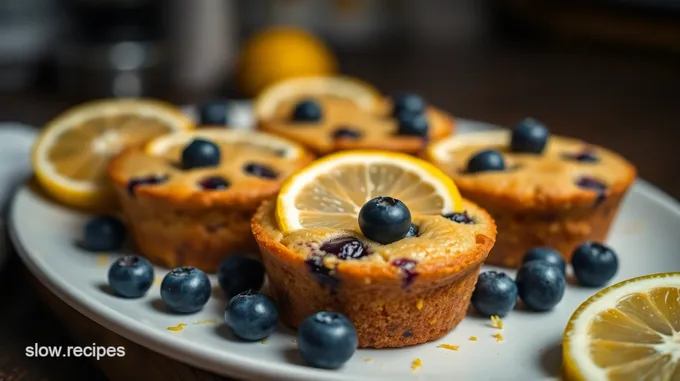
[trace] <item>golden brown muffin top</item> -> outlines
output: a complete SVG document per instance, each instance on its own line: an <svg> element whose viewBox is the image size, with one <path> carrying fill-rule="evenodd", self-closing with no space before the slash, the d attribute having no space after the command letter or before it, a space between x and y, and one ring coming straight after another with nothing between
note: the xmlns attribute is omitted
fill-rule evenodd
<svg viewBox="0 0 680 381"><path fill-rule="evenodd" d="M509 148L510 142L510 132L504 130L463 134L438 143L434 143L427 149L427 158L453 178L463 195L482 196L504 202L508 207L529 208L549 205L567 208L574 205L589 205L608 194L624 192L635 178L636 172L635 167L622 157L612 151L574 139L557 136L551 136L542 154L511 152ZM506 169L502 171L489 171L468 173L467 166L471 157L484 150L495 150L501 153L505 162Z"/></svg>
<svg viewBox="0 0 680 381"><path fill-rule="evenodd" d="M459 223L443 216L414 216L413 222L417 227L417 235L384 245L371 241L357 231L325 228L301 229L284 236L278 227L274 215L274 202L268 202L262 205L253 220L253 230L259 242L278 254L280 260L304 261L312 271L324 268L370 278L382 276L390 276L408 277L413 274L439 276L453 275L484 260L495 240L496 228L494 221L485 211L471 202L464 201L465 214L458 216L466 222ZM350 247L343 247L350 242ZM337 253L344 248L344 253Z"/></svg>
<svg viewBox="0 0 680 381"><path fill-rule="evenodd" d="M117 156L109 166L109 174L115 184L126 189L130 196L159 198L189 206L203 207L214 205L251 204L276 193L286 178L312 160L312 156L302 147L279 137L257 132L219 128L211 128L188 132L182 132L185 136L178 139L161 152L152 152L147 149L130 149ZM216 144L220 152L220 161L218 165L188 169L182 169L181 158L183 149L196 138L208 140Z"/></svg>
<svg viewBox="0 0 680 381"><path fill-rule="evenodd" d="M386 101L373 112L361 108L351 100L327 95L292 97L279 103L270 119L258 121L261 129L299 142L318 154L324 154L340 150L355 149L380 149L404 152L419 152L424 146L425 140L419 137L398 135L398 121L390 115L391 105ZM433 107L427 107L426 114L429 124L428 139L438 139L449 135L455 126L452 117ZM321 120L317 122L299 122L292 119L293 110L298 102L305 99L311 99L319 103L322 110Z"/></svg>

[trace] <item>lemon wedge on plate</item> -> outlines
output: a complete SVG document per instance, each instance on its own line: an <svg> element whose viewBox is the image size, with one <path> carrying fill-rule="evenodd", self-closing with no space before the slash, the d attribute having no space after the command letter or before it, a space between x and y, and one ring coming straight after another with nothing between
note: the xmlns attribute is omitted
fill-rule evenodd
<svg viewBox="0 0 680 381"><path fill-rule="evenodd" d="M438 215L462 211L462 198L454 182L436 167L422 160L405 154L361 150L363 151L346 151L324 157L289 178L283 186L277 199L276 212L277 221L281 230L286 234L300 229L321 227L358 230L357 217L362 206L371 199L380 196L388 196L396 198L405 203L412 215Z"/></svg>
<svg viewBox="0 0 680 381"><path fill-rule="evenodd" d="M295 78L278 82L262 91L256 99L253 106L256 117L261 120L271 119L275 114L277 109L282 102L293 99L299 99L310 96L328 96L347 100L353 102L360 108L369 112L377 110L384 105L383 98L377 89L361 80L350 77L338 76L313 76Z"/></svg>
<svg viewBox="0 0 680 381"><path fill-rule="evenodd" d="M115 204L115 195L108 180L106 168L111 157L128 147L141 144L154 137L175 131L193 129L193 122L180 109L160 101L136 99L112 99L89 102L68 110L54 119L46 125L34 144L32 156L34 172L38 181L46 192L59 201L69 206L91 210L106 210Z"/></svg>
<svg viewBox="0 0 680 381"><path fill-rule="evenodd" d="M604 289L591 297L578 308L569 320L563 339L563 362L564 372L566 380L609 381L680 381L680 272L672 273L654 274L627 280Z"/></svg>

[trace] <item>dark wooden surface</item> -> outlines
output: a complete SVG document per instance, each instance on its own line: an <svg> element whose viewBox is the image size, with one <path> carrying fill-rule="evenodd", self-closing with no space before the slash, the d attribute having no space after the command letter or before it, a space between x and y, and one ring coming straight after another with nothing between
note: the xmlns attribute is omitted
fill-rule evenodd
<svg viewBox="0 0 680 381"><path fill-rule="evenodd" d="M609 147L621 153L637 165L641 175L676 198L680 196L680 178L676 169L680 163L677 139L680 126L680 57L643 51L607 50L601 47L572 46L541 41L519 43L496 40L444 49L413 50L391 49L370 53L352 52L341 55L343 71L367 80L388 93L409 90L422 93L433 103L459 116L508 126L529 114L543 121L556 133L574 136ZM179 365L128 343L136 355L100 363L83 359L38 359L25 357L24 349L28 344L55 345L74 345L72 340L88 343L94 338L107 342L121 342L119 338L74 312L53 297L48 304L43 302L44 290L35 287L16 259L0 273L0 380L123 379L134 378L135 365L152 362L154 367L165 366L174 370L171 378L160 372L151 380L181 380L214 379L209 375ZM54 94L30 92L23 94L0 95L0 120L14 120L39 125L73 102Z"/></svg>

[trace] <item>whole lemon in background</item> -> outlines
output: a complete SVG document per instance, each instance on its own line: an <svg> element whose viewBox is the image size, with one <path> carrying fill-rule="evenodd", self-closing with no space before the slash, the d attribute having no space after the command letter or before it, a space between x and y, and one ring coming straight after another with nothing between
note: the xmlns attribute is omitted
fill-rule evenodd
<svg viewBox="0 0 680 381"><path fill-rule="evenodd" d="M271 27L257 33L247 40L241 52L237 68L236 78L241 91L248 96L255 96L264 88L276 82L295 77L333 75L337 73L337 61L332 51L318 38L305 30L293 27Z"/></svg>

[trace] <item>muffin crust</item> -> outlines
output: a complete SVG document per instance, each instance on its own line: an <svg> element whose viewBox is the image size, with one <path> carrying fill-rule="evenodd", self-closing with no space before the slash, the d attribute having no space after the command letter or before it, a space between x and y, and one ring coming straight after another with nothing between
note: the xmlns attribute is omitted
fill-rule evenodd
<svg viewBox="0 0 680 381"><path fill-rule="evenodd" d="M495 241L496 229L494 222L484 210L469 202L465 202L465 208L475 220L475 224L458 224L440 216L425 216L413 218L420 230L417 237L406 238L387 245L380 245L365 238L357 232L332 229L306 229L284 236L278 228L274 216L274 202L268 201L261 206L252 221L252 228L261 251L273 294L279 303L283 321L295 327L306 317L320 310L336 311L344 314L356 325L360 347L401 347L435 340L453 329L465 316L481 265ZM321 245L339 237L355 237L365 245L368 255L361 258L344 260L322 253ZM321 257L320 263L312 260Z"/></svg>

